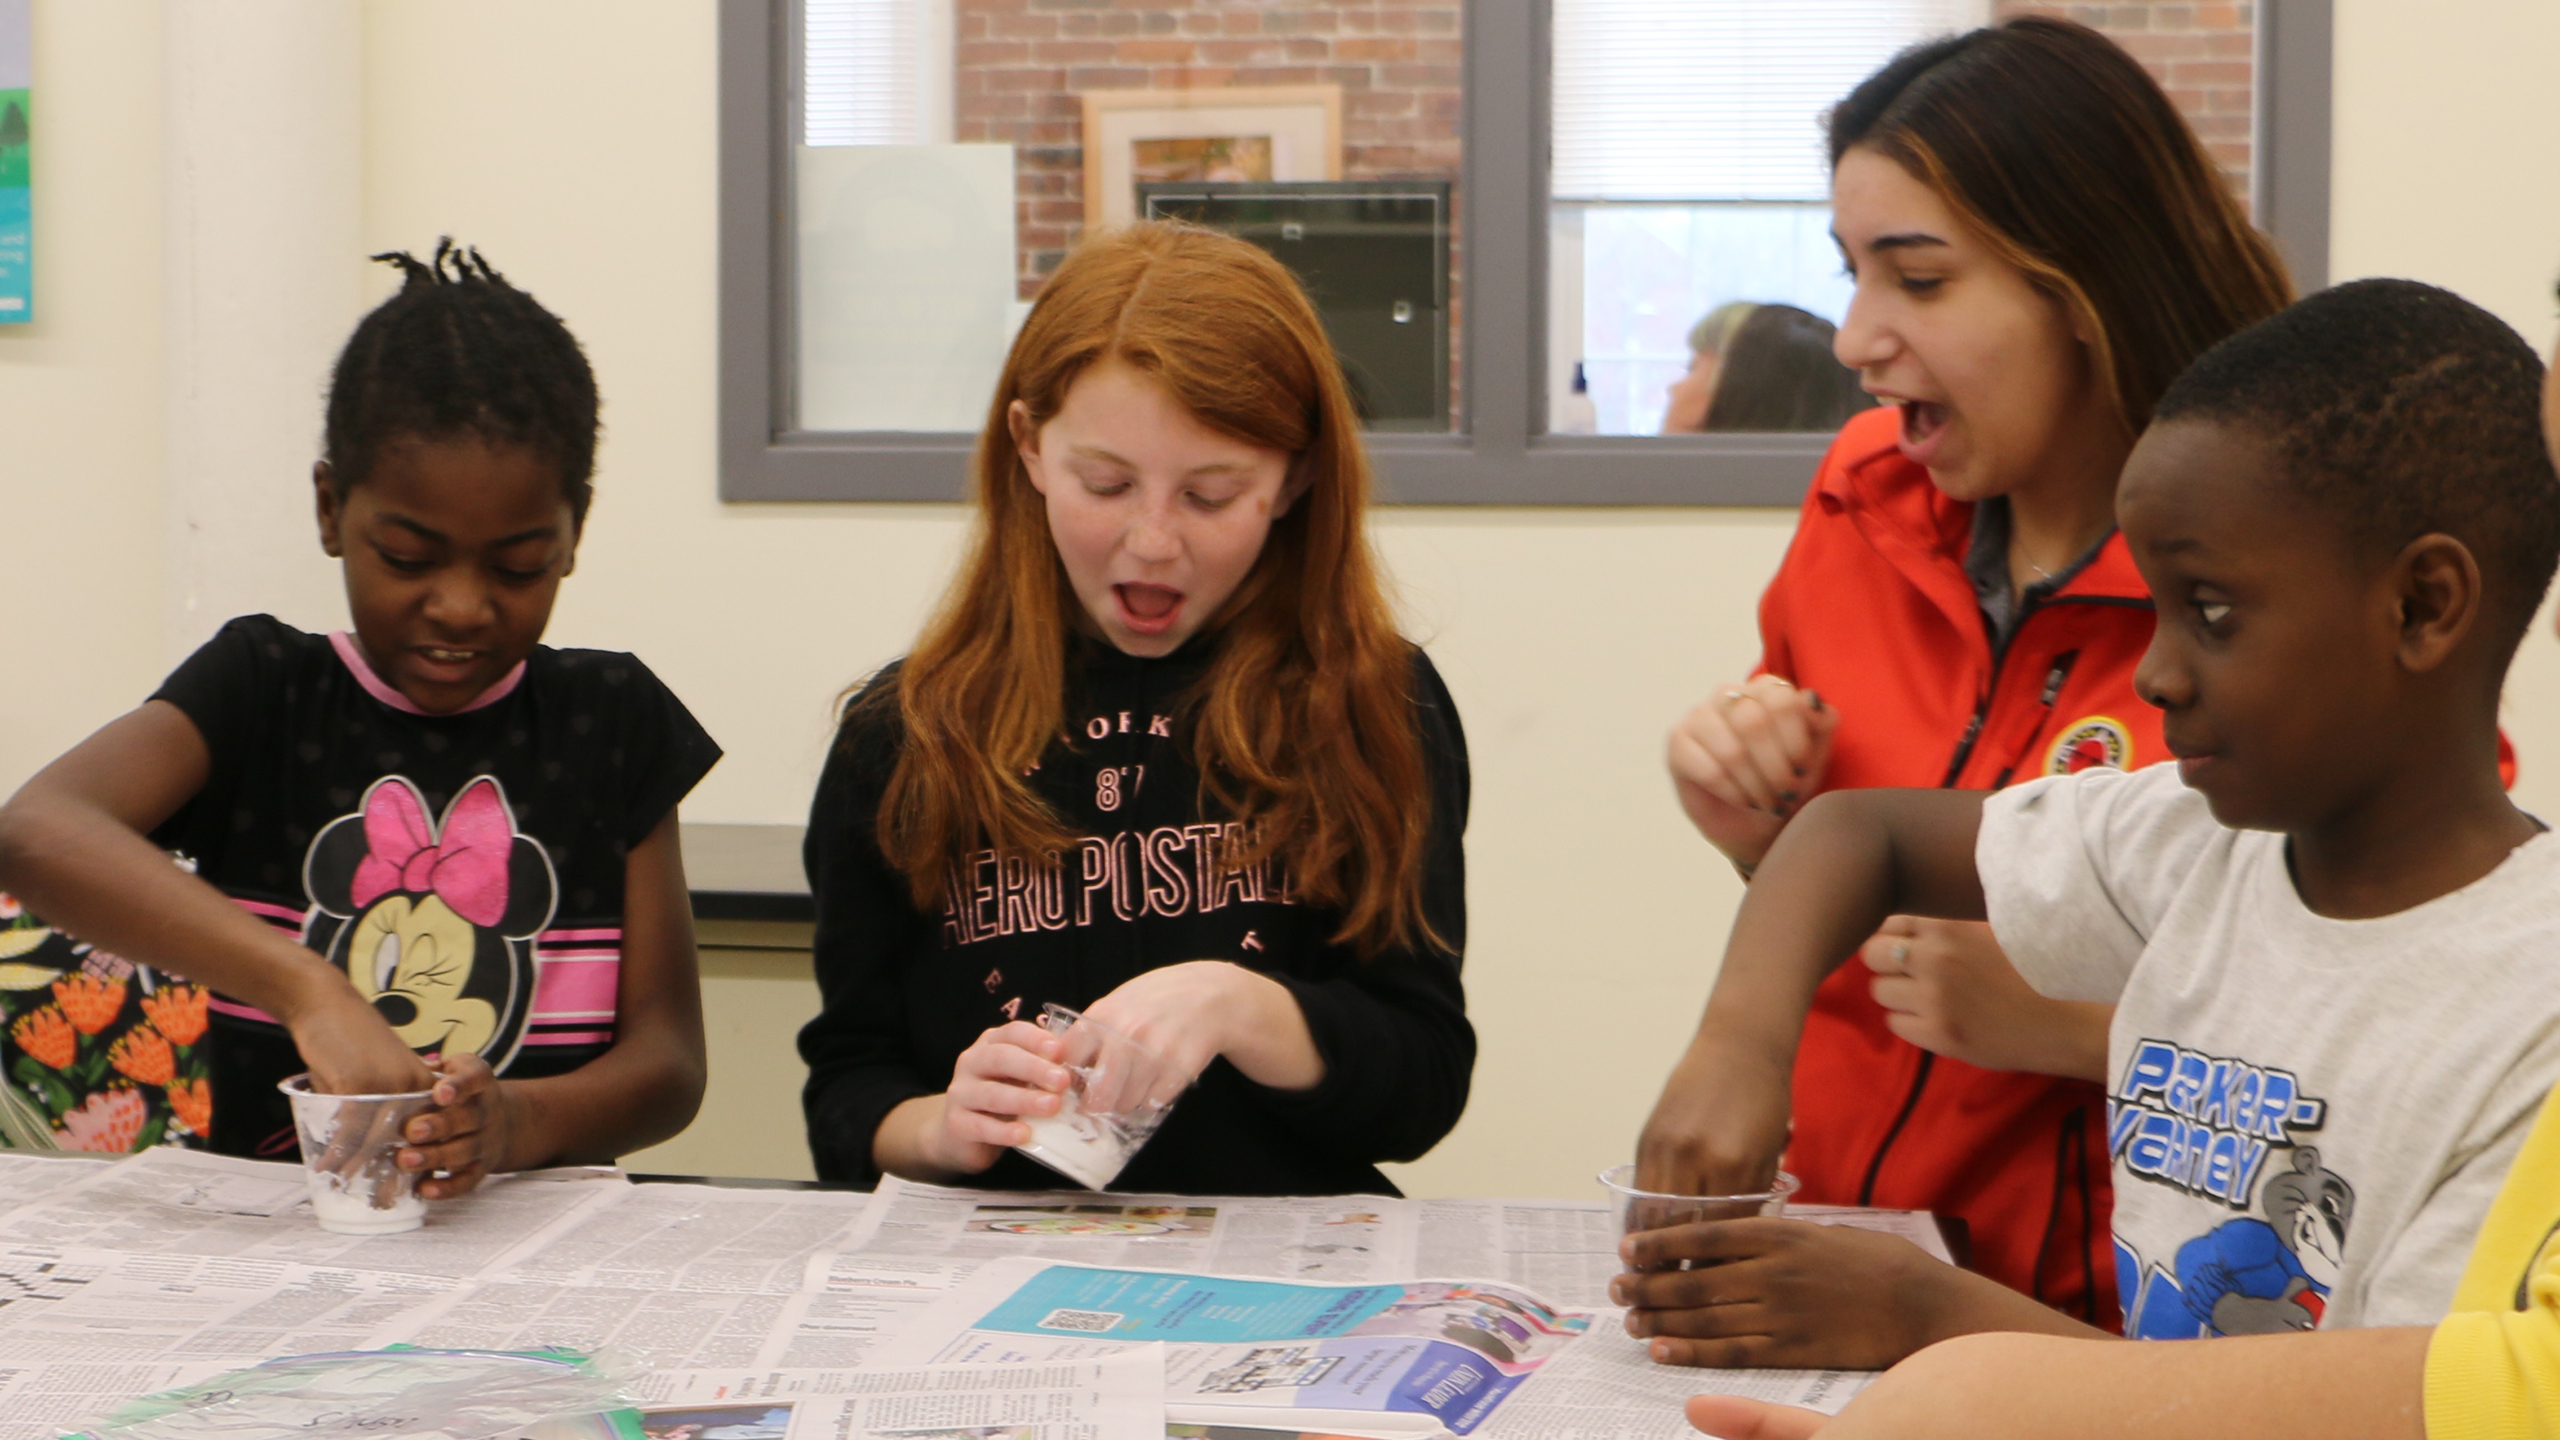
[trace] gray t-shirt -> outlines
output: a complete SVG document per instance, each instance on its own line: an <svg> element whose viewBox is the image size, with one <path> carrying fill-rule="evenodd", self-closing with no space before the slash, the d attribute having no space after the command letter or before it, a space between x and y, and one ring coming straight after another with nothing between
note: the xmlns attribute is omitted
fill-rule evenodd
<svg viewBox="0 0 2560 1440"><path fill-rule="evenodd" d="M2117 1003L2108 1050L2115 1251L2128 1335L2149 1338L2437 1322L2446 1311L2474 1236L2560 1067L2560 836L2538 835L2476 883L2398 914L2354 922L2321 917L2303 905L2289 875L2284 835L2223 828L2170 764L2128 773L2099 769L2024 783L1987 798L1976 854L1997 938L2028 983L2054 998Z"/></svg>

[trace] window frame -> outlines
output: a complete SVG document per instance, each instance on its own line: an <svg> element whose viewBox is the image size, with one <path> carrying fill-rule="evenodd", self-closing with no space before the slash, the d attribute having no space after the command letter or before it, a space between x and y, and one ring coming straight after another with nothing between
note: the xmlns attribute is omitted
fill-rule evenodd
<svg viewBox="0 0 2560 1440"><path fill-rule="evenodd" d="M1800 503L1829 435L1560 436L1540 433L1545 414L1550 0L1475 0L1465 6L1459 222L1464 239L1461 430L1450 434L1377 433L1367 437L1385 504L1437 506L1792 507ZM799 0L721 0L718 12L719 498L731 502L953 502L965 499L974 434L801 432L783 427L792 358L793 145L799 93ZM2332 0L2258 0L2252 180L2257 208L2305 293L2327 284Z"/></svg>

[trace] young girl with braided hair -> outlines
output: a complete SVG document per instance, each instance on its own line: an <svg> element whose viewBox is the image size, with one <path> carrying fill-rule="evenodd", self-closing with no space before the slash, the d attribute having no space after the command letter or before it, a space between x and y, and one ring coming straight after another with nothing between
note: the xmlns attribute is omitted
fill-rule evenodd
<svg viewBox="0 0 2560 1440"><path fill-rule="evenodd" d="M613 1158L681 1131L701 1099L705 1066L698 980L675 808L720 753L682 704L632 655L539 645L591 501L598 404L593 373L565 325L478 256L444 241L430 262L395 252L404 286L360 323L335 365L314 489L321 547L343 563L351 627L317 636L262 615L231 620L137 709L113 721L33 777L0 812L0 886L114 963L65 996L95 1009L110 986L165 997L80 1033L127 1056L187 1053L153 1096L148 1075L21 1056L19 1071L64 1112L160 1110L119 1138L174 1137L237 1155L290 1155L296 1140L278 1081L304 1070L328 1093L434 1090L436 1109L410 1122L399 1158L431 1200L464 1193L490 1172ZM158 1033L179 992L195 997L182 1035Z"/></svg>

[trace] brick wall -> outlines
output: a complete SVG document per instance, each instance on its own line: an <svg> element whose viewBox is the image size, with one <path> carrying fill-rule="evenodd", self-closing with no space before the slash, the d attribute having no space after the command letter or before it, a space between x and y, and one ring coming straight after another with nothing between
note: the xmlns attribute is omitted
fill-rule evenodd
<svg viewBox="0 0 2560 1440"><path fill-rule="evenodd" d="M1995 16L2031 13L2061 15L2103 31L2146 66L2184 114L2239 196L2249 196L2253 157L2254 3L2189 3L2183 0L2124 0L2107 4L2034 3L2030 0L1995 0Z"/></svg>
<svg viewBox="0 0 2560 1440"><path fill-rule="evenodd" d="M1461 153L1461 0L957 0L956 140L1010 142L1017 148L1019 284L1026 299L1082 231L1081 95L1084 91L1334 83L1343 89L1344 179L1456 179Z"/></svg>

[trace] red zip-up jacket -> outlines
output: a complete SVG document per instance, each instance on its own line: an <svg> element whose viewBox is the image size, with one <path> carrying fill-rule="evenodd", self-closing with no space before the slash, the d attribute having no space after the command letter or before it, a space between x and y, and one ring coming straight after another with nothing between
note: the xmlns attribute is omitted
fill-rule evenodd
<svg viewBox="0 0 2560 1440"><path fill-rule="evenodd" d="M1996 653L1964 562L1972 539L1972 506L1949 498L1897 448L1899 413L1883 407L1852 419L1823 459L1783 564L1760 604L1764 669L1817 692L1841 716L1821 788L1944 787L1984 789L2100 764L2129 769L2165 758L2158 712L2135 696L2132 675L2153 634L2153 604L2120 536L2019 621L2004 652ZM1970 1226L1973 1268L2089 1323L2118 1327L2109 1228L2109 1163L2101 1087L2082 1081L1979 1069L1920 1049L1893 1035L1869 992L1870 972L1852 959L1820 986L1798 1055L1788 1167L1803 1183L1802 1201L1921 1209L1962 1217Z"/></svg>

